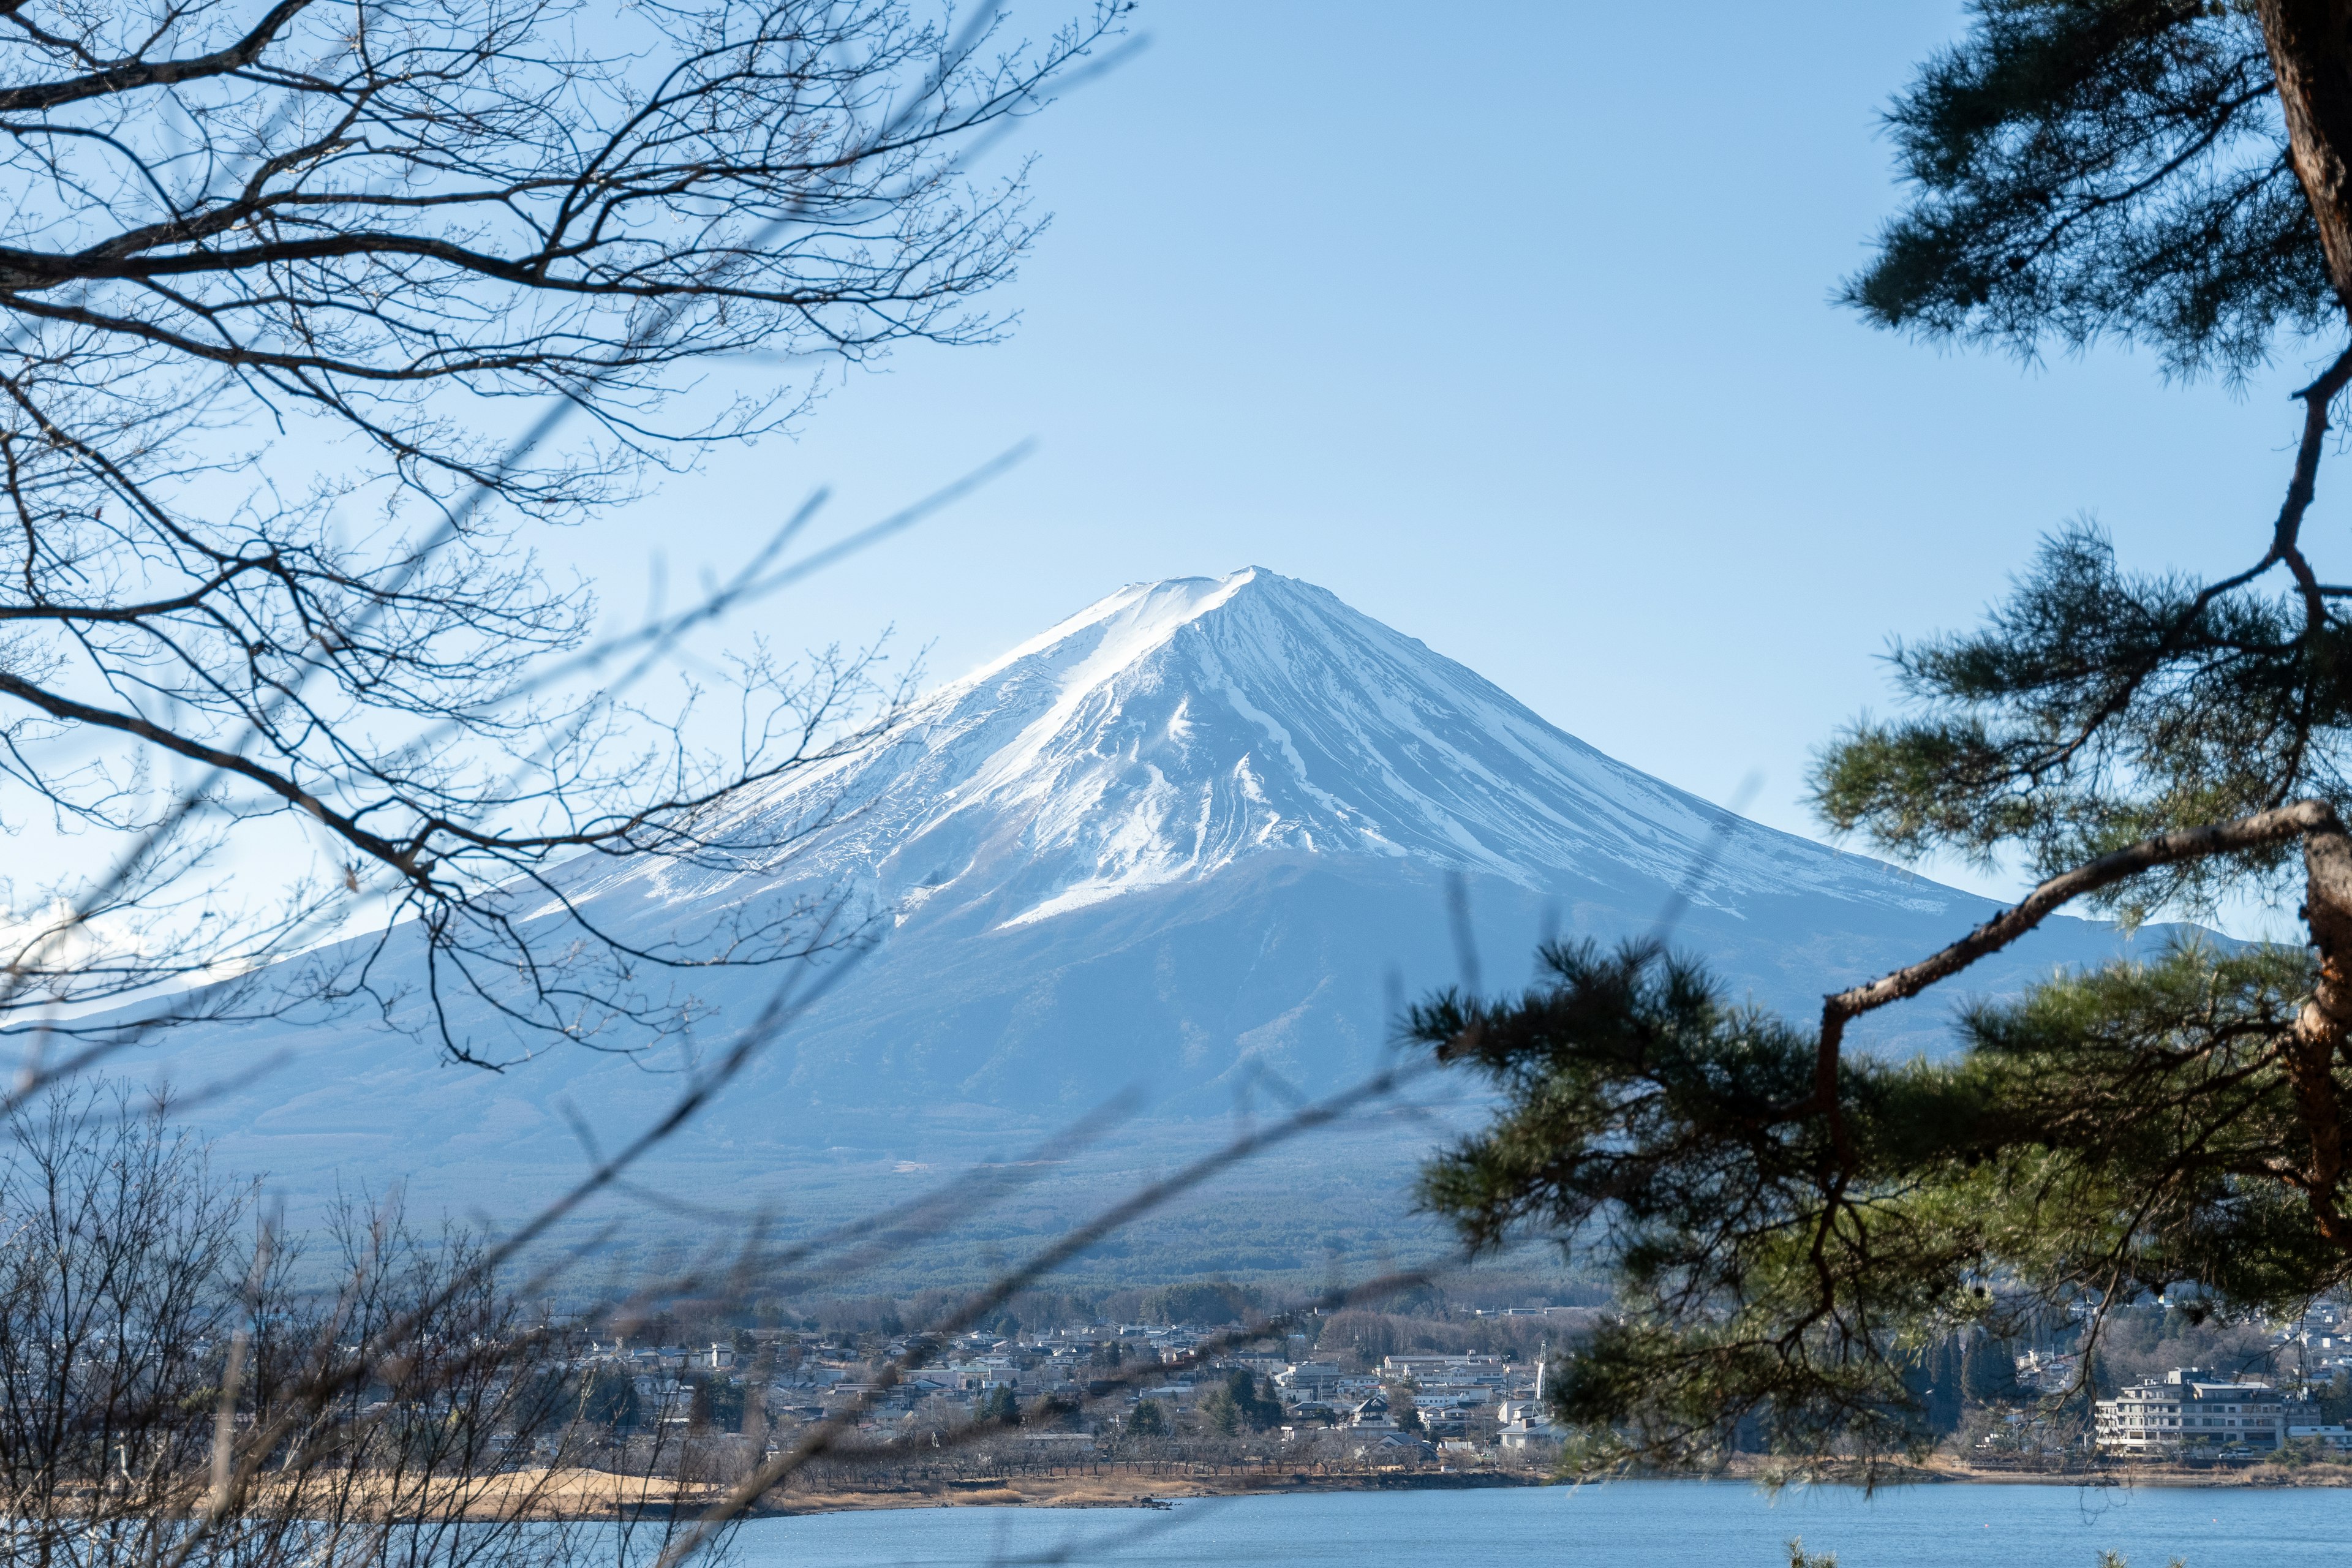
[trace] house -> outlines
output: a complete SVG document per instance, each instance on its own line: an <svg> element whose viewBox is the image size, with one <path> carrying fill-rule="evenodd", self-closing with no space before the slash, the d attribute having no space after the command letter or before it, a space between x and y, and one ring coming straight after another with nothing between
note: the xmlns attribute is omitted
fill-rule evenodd
<svg viewBox="0 0 2352 1568"><path fill-rule="evenodd" d="M2122 1389L2115 1399L2096 1402L2095 1443L2102 1453L2147 1456L2212 1449L2276 1450L2288 1437L2285 1405L2275 1390L2263 1384L2208 1378L2196 1368L2172 1370L2162 1381L2151 1381Z"/></svg>
<svg viewBox="0 0 2352 1568"><path fill-rule="evenodd" d="M2023 1388L2042 1394L2062 1394L2070 1390L2080 1377L2081 1363L2079 1355L2047 1352L2030 1349L2015 1358L2017 1380Z"/></svg>
<svg viewBox="0 0 2352 1568"><path fill-rule="evenodd" d="M1553 1428L1544 1397L1548 1363L1539 1357L1533 1398L1500 1401L1496 1407L1498 1425L1496 1441L1502 1448L1517 1451L1550 1447L1562 1440Z"/></svg>
<svg viewBox="0 0 2352 1568"><path fill-rule="evenodd" d="M1501 1447L1516 1451L1549 1447L1561 1441L1559 1434L1554 1429L1546 1407L1537 1400L1504 1401L1497 1405L1498 1426L1496 1439Z"/></svg>
<svg viewBox="0 0 2352 1568"><path fill-rule="evenodd" d="M1354 1427L1376 1430L1388 1430L1393 1427L1389 1399L1385 1394L1377 1393L1354 1407L1349 1415L1348 1424Z"/></svg>
<svg viewBox="0 0 2352 1568"><path fill-rule="evenodd" d="M1393 1461L1400 1458L1430 1459L1436 1458L1436 1448L1427 1442L1406 1435L1391 1432L1381 1436L1370 1448L1371 1455L1377 1458Z"/></svg>
<svg viewBox="0 0 2352 1568"><path fill-rule="evenodd" d="M1278 1386L1287 1389L1297 1388L1314 1389L1334 1383L1342 1376L1342 1368L1334 1362L1307 1360L1291 1363L1286 1370L1274 1373L1274 1380Z"/></svg>
<svg viewBox="0 0 2352 1568"><path fill-rule="evenodd" d="M1454 1354L1394 1354L1384 1357L1381 1365L1382 1375L1390 1378L1420 1381L1487 1372L1499 1373L1504 1364L1503 1357L1488 1354L1458 1353Z"/></svg>

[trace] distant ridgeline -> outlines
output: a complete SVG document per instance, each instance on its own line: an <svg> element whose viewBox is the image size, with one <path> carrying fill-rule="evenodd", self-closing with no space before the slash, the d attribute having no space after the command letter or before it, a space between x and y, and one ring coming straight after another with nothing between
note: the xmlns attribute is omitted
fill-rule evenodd
<svg viewBox="0 0 2352 1568"><path fill-rule="evenodd" d="M624 939L690 942L743 913L814 894L840 897L873 939L854 969L656 1163L653 1184L707 1204L779 1205L788 1225L832 1220L904 1197L977 1160L1004 1161L1129 1089L1144 1107L1072 1164L1030 1167L1003 1205L902 1279L980 1268L1252 1118L1352 1082L1391 1057L1392 999L1465 978L1448 900L1459 896L1486 984L1518 985L1542 933L1613 941L1651 931L1672 905L1675 944L1707 956L1732 995L1808 1016L1822 992L1924 955L1979 921L1992 906L1884 864L1756 826L1601 754L1470 671L1307 584L1257 569L1126 587L922 701L893 734L840 766L733 799L726 821L749 837L819 822L796 852L755 875L580 861L566 892ZM414 1199L511 1218L583 1166L567 1105L608 1149L677 1090L679 1049L639 1058L559 1047L498 1075L441 1063L431 1047L370 1016L176 1036L133 1070L211 1084L283 1050L288 1063L201 1107L225 1162L262 1170L298 1201L344 1183L404 1181ZM1426 1120L1392 1118L1304 1142L1106 1247L1078 1267L1104 1278L1313 1276L1434 1245L1434 1232L1402 1215L1398 1186L1433 1135ZM2113 927L2062 918L1966 978L1979 996L2119 949ZM720 970L701 992L711 1009L689 1049L709 1056L755 1014L778 975ZM1956 991L1878 1014L1874 1049L1939 1051ZM458 1020L489 1057L520 1051L481 1007ZM421 1026L421 1000L394 1024Z"/></svg>

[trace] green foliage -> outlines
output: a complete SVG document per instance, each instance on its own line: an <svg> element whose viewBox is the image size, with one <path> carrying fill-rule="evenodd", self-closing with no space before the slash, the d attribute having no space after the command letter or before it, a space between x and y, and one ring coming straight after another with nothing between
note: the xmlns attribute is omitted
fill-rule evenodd
<svg viewBox="0 0 2352 1568"><path fill-rule="evenodd" d="M1263 1291L1226 1281L1207 1281L1171 1285L1150 1291L1141 1300L1140 1316L1142 1321L1213 1326L1243 1321L1262 1311Z"/></svg>
<svg viewBox="0 0 2352 1568"><path fill-rule="evenodd" d="M1171 1429L1163 1409L1157 1400L1142 1399L1127 1420L1126 1430L1129 1435L1140 1437L1165 1436Z"/></svg>
<svg viewBox="0 0 2352 1568"><path fill-rule="evenodd" d="M1014 1392L1008 1386L999 1385L985 1392L975 1408L975 1420L981 1422L994 1422L1009 1427L1020 1426L1023 1417Z"/></svg>
<svg viewBox="0 0 2352 1568"><path fill-rule="evenodd" d="M1484 1132L1455 1143L1424 1171L1421 1196L1482 1251L1533 1232L1597 1256L1618 1278L1628 1310L1581 1344L1557 1381L1558 1415L1584 1434L1583 1463L1711 1461L1747 1417L1772 1451L1797 1456L1920 1452L1935 1434L1925 1369L1953 1333L2005 1332L2036 1301L2058 1314L2087 1292L2116 1299L2191 1279L2240 1303L2286 1307L2352 1275L2286 1181L2302 1137L2280 1038L2309 979L2309 960L2294 950L2176 948L2158 961L2053 981L2019 1003L1971 1011L1962 1054L1946 1063L1843 1061L1839 1090L1849 1154L1841 1160L1826 1116L1802 1110L1817 1056L1811 1034L1718 1000L1697 964L1636 945L1608 952L1582 943L1545 949L1546 983L1512 1000L1486 1004L1449 994L1414 1011L1413 1033L1492 1081L1503 1105ZM1981 1339L1962 1375L1976 1398L2000 1397L1999 1347Z"/></svg>
<svg viewBox="0 0 2352 1568"><path fill-rule="evenodd" d="M1053 1394L1043 1397L1022 1419L1024 1424L1053 1430L1076 1431L1081 1428L1086 1409L1079 1398L1066 1394Z"/></svg>
<svg viewBox="0 0 2352 1568"><path fill-rule="evenodd" d="M2310 209L2285 158L2285 137L2262 35L2247 5L2191 0L1976 0L1965 40L1929 60L1887 117L1912 198L1879 237L1874 261L1845 287L1845 300L1879 323L1936 337L1999 342L2028 354L2047 339L2074 347L2108 335L2155 345L2175 370L2241 372L2262 362L2280 332L2310 332L2339 318Z"/></svg>
<svg viewBox="0 0 2352 1568"><path fill-rule="evenodd" d="M583 1418L608 1428L632 1428L641 1420L640 1403L633 1377L625 1370L608 1366L597 1366L584 1378L581 1394Z"/></svg>
<svg viewBox="0 0 2352 1568"><path fill-rule="evenodd" d="M2013 843L2044 877L2156 833L2248 815L2301 796L2352 799L2352 629L2334 620L2306 627L2299 603L2241 589L2210 595L2179 576L2137 576L2119 570L2109 541L2095 530L2076 526L2047 541L2030 570L1980 631L1897 647L1892 658L1900 688L1917 710L1899 722L1858 723L1821 757L1813 799L1825 821L1906 858L1947 848L1983 860ZM2292 844L2243 858L2191 860L2164 875L2116 886L2105 900L2136 915L2168 900L2201 908L2247 873L2284 865Z"/></svg>
<svg viewBox="0 0 2352 1568"><path fill-rule="evenodd" d="M2326 1383L2321 1385L2317 1393L2315 1424L2343 1424L2352 1417L2352 1371L2339 1367Z"/></svg>
<svg viewBox="0 0 2352 1568"><path fill-rule="evenodd" d="M1920 1409L1927 1432L1935 1436L1948 1436L1958 1427L1964 1403L1962 1340L1959 1336L1946 1336L1936 1340L1912 1360L1904 1373L1905 1386Z"/></svg>
<svg viewBox="0 0 2352 1568"><path fill-rule="evenodd" d="M736 1431L741 1428L745 1405L745 1389L733 1380L717 1376L703 1376L692 1382L688 1413L689 1427L696 1430Z"/></svg>
<svg viewBox="0 0 2352 1568"><path fill-rule="evenodd" d="M1801 1538L1791 1538L1787 1543L1789 1557L1789 1568L1837 1568L1837 1559L1834 1553L1808 1553L1803 1548Z"/></svg>
<svg viewBox="0 0 2352 1568"><path fill-rule="evenodd" d="M2013 1350L2007 1342L1979 1333L1968 1339L1962 1356L1961 1382L1964 1396L1970 1404L1984 1405L2018 1399L2022 1392L2017 1382Z"/></svg>
<svg viewBox="0 0 2352 1568"><path fill-rule="evenodd" d="M1202 1398L1198 1409L1203 1422L1213 1429L1228 1436L1246 1431L1263 1431L1281 1424L1284 1413L1280 1403L1269 1385L1263 1391L1254 1375L1243 1368L1229 1373L1225 1383Z"/></svg>
<svg viewBox="0 0 2352 1568"><path fill-rule="evenodd" d="M1425 1430L1425 1424L1419 1411L1410 1385L1399 1384L1388 1389L1390 1420L1398 1430L1419 1435Z"/></svg>
<svg viewBox="0 0 2352 1568"><path fill-rule="evenodd" d="M1711 1460L1745 1419L1769 1447L1807 1461L1919 1451L1949 1412L1948 1346L1961 1337L1960 1384L1977 1402L2015 1395L2000 1341L2032 1319L2063 1322L2085 1303L2125 1316L2112 1351L2132 1360L2130 1304L2184 1281L2231 1314L2294 1307L2352 1277L2352 587L2312 560L2302 536L2335 404L2352 387L2352 350L2307 386L2286 501L2245 544L2242 572L2212 581L2125 570L2105 533L2079 525L2053 536L1979 629L1897 646L1893 662L1906 712L1854 725L1819 757L1812 798L1827 824L1906 858L1944 851L2066 879L2023 909L1879 986L1831 998L1824 1028L1956 973L2068 897L2093 896L2130 921L2278 890L2300 860L2313 948L2174 946L2157 959L2056 976L2016 1002L1969 1011L1959 1056L1940 1063L1859 1060L1832 1036L1721 1003L1699 965L1648 947L1546 949L1544 982L1514 1000L1441 995L1412 1016L1416 1037L1490 1078L1502 1101L1493 1123L1426 1167L1421 1196L1480 1250L1540 1233L1611 1270L1627 1310L1580 1346L1557 1385L1575 1466ZM2286 333L2345 331L2309 200L2352 222L2352 197L2294 176L2259 11L2249 0L1974 0L1965 38L1927 63L1889 118L1911 195L1845 298L1879 324L2020 351L2117 336L2156 347L2172 371L2248 371ZM2269 40L2315 79L2341 71L2342 39L2314 26Z"/></svg>

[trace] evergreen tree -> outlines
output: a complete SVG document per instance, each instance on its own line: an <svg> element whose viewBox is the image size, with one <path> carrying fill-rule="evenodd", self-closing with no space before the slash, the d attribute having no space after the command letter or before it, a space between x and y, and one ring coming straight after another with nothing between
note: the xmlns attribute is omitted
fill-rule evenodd
<svg viewBox="0 0 2352 1568"><path fill-rule="evenodd" d="M981 1422L996 1422L1007 1426L1015 1426L1021 1424L1022 1415L1015 1394L1010 1386L999 1385L985 1392L975 1408L975 1420Z"/></svg>
<svg viewBox="0 0 2352 1568"><path fill-rule="evenodd" d="M2020 1397L2014 1358L2008 1344L1982 1333L1969 1338L1961 1355L1960 1384L1967 1402L1979 1406Z"/></svg>
<svg viewBox="0 0 2352 1568"><path fill-rule="evenodd" d="M1241 1410L1227 1389L1221 1387L1213 1390L1201 1400L1197 1408L1202 1423L1210 1429L1224 1436L1234 1436L1244 1429L1244 1423Z"/></svg>
<svg viewBox="0 0 2352 1568"><path fill-rule="evenodd" d="M1949 1435L1959 1424L1964 1403L1963 1357L1959 1338L1948 1335L1936 1340L1918 1358L1905 1384L1918 1407L1927 1433L1938 1436Z"/></svg>
<svg viewBox="0 0 2352 1568"><path fill-rule="evenodd" d="M1246 1369L1235 1369L1229 1373L1224 1384L1202 1398L1199 1407L1202 1418L1213 1429L1230 1436L1244 1430L1262 1431L1280 1424L1284 1412L1270 1385L1262 1392L1257 1379Z"/></svg>
<svg viewBox="0 0 2352 1568"><path fill-rule="evenodd" d="M581 1411L583 1418L599 1426L623 1429L635 1427L641 1417L640 1402L632 1375L625 1370L610 1366L599 1366L591 1371L583 1382Z"/></svg>
<svg viewBox="0 0 2352 1568"><path fill-rule="evenodd" d="M1396 1384L1388 1389L1391 1420L1397 1430L1420 1435L1424 1429L1424 1424L1419 1413L1413 1392L1409 1384Z"/></svg>
<svg viewBox="0 0 2352 1568"><path fill-rule="evenodd" d="M2243 569L2209 580L2127 566L2106 534L2081 526L2053 536L1979 629L1899 645L1892 661L1906 711L1854 724L1821 754L1812 798L1828 826L1901 858L1938 851L2019 858L2044 880L2020 904L1900 971L1827 996L1818 1021L1790 1022L1724 1000L1698 960L1650 944L1547 946L1541 984L1517 998L1440 994L1414 1013L1416 1037L1494 1081L1504 1102L1494 1121L1426 1170L1422 1196L1484 1249L1533 1229L1598 1253L1636 1310L1601 1326L1564 1370L1558 1396L1587 1464L1705 1458L1750 1417L1778 1452L1876 1456L1925 1445L1919 1357L1954 1332L2008 1334L2034 1311L2116 1307L2186 1280L2232 1309L2284 1310L2352 1279L2352 564L2326 562L2305 531L2352 350L2330 346L2301 404L2283 502L2243 543ZM1964 39L1927 64L1889 116L1910 194L1844 298L1874 321L1935 341L1995 342L2022 354L2119 338L2155 348L2173 374L2257 377L2273 356L2352 342L2352 31L2338 0L1976 0ZM1842 1048L1852 1021L1948 979L2078 901L2132 921L2292 891L2305 944L2174 947L2154 959L2056 977L2015 1002L1966 1011L1959 1054L1940 1063L1860 1060Z"/></svg>
<svg viewBox="0 0 2352 1568"><path fill-rule="evenodd" d="M688 1413L689 1430L735 1431L741 1427L745 1402L743 1386L732 1380L715 1376L701 1376L691 1381Z"/></svg>
<svg viewBox="0 0 2352 1568"><path fill-rule="evenodd" d="M2093 1399L2113 1397L2119 1390L2120 1384L2105 1352L2094 1345L2085 1355L2084 1375L2082 1380Z"/></svg>
<svg viewBox="0 0 2352 1568"><path fill-rule="evenodd" d="M2330 1379L2319 1385L2317 1398L2319 1424L2342 1424L2352 1417L2352 1373L2339 1367Z"/></svg>
<svg viewBox="0 0 2352 1568"><path fill-rule="evenodd" d="M1167 1435L1169 1427L1163 1409L1156 1400L1142 1399L1128 1420L1126 1429L1129 1435L1137 1436L1161 1436Z"/></svg>

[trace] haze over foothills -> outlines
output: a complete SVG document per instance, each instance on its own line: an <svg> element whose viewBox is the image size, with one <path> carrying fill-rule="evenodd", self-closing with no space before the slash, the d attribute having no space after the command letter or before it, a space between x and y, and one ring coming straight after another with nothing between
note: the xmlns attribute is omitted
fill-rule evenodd
<svg viewBox="0 0 2352 1568"><path fill-rule="evenodd" d="M1253 569L1118 589L915 705L900 726L834 764L735 796L703 830L715 844L761 845L805 833L774 865L572 862L554 883L580 921L634 947L707 948L772 910L839 904L851 946L814 962L844 975L650 1166L670 1184L808 1215L852 1215L901 1186L1129 1098L1129 1116L1082 1174L1046 1184L1028 1227L1068 1222L1115 1170L1222 1138L1232 1115L1339 1091L1394 1058L1397 1005L1485 968L1492 984L1517 984L1545 935L1611 944L1664 930L1709 956L1732 995L1799 1013L1828 984L1864 981L1982 921L1998 907L1880 861L1756 826L1622 764L1554 728L1483 679L1307 583ZM556 1193L578 1170L581 1127L613 1147L661 1109L686 1065L725 1048L759 1013L778 982L766 968L698 977L698 1021L680 1040L612 1056L624 1026L553 1046L477 1000L433 1000L416 941L394 941L371 967L396 1005L362 1028L305 1010L266 1023L190 1026L154 1049L154 1070L183 1085L232 1084L194 1112L227 1158L307 1205L357 1172L396 1172L416 1199L506 1216ZM1220 1188L1200 1230L1144 1255L1236 1279L1298 1276L1328 1257L1427 1242L1424 1224L1364 1198L1401 1188L1436 1124L1331 1141L1296 1163ZM2055 964L2097 962L2125 948L2111 925L2063 916L1969 976L1965 995L2010 994ZM1891 1010L1860 1037L1888 1058L1950 1051L1948 995ZM1153 1266L1122 1245L1091 1270L1150 1281ZM447 1067L433 1047L437 1029L500 1073ZM552 898L531 898L521 912L561 931ZM1465 959L1445 913L1458 897L1472 942Z"/></svg>

